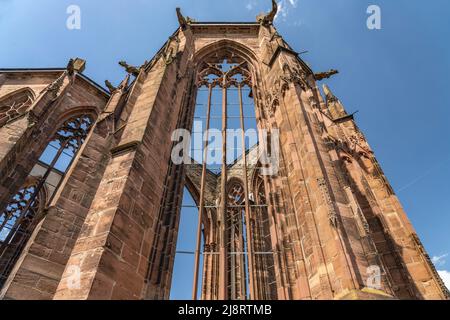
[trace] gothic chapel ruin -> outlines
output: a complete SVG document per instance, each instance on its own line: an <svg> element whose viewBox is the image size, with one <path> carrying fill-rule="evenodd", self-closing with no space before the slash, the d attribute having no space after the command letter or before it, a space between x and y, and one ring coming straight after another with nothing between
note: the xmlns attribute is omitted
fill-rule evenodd
<svg viewBox="0 0 450 320"><path fill-rule="evenodd" d="M253 22L196 22L177 11L180 26L153 58L138 68L121 62L127 74L117 87L107 81L107 91L84 75L85 61L73 58L65 69L0 69L0 299L169 299L176 251L183 192L189 192L198 213L194 273L193 298L210 300L409 299L449 299L449 294L354 118L326 85L319 91L319 83L338 71L314 72L284 40L273 25L278 5L273 0L273 9ZM221 163L211 168L201 155L189 163L176 164L170 159L176 142L172 140L172 133L179 128L194 133L196 118L202 121L204 131L215 126L224 137L220 147ZM257 131L273 136L279 131L279 170L273 174L262 174L267 165L259 156L258 145L247 145L245 135L240 148L230 159L227 142L227 128L246 129L250 122L252 118ZM371 286L370 271L375 265L382 277L377 289ZM267 149L277 148L270 142Z"/></svg>

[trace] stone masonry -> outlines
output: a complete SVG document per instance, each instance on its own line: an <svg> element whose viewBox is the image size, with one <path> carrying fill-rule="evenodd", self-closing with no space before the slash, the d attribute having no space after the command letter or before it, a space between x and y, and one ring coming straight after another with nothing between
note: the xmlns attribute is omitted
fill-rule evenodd
<svg viewBox="0 0 450 320"><path fill-rule="evenodd" d="M187 187L199 206L202 165L187 168L171 162L172 131L182 128L191 130L198 86L197 78L205 63L220 63L224 59L248 66L258 130L280 130L280 172L274 176L260 176L251 170L246 178L230 169L227 178L227 192L232 192L231 182L248 181L252 203L264 205L265 209L252 210L249 240L253 249L273 252L271 258L253 257L248 274L253 287L251 299L449 299L449 293L436 271L367 141L354 119L326 85L321 92L318 83L337 72L314 73L273 27L276 3L271 13L258 17L258 22L240 23L201 23L185 17L178 11L180 26L153 58L137 68L122 62L127 75L117 88L108 83L109 93L82 74L85 62L77 58L64 69L0 69L0 213L4 210L21 187L57 129L67 118L79 114L88 114L94 118L93 126L54 195L47 201L41 218L21 251L0 292L2 299L169 299L183 189ZM212 254L204 258L202 299L231 299L245 295L242 284L231 284L221 269L219 256ZM203 226L204 251L214 253L225 243L218 232L222 223L216 209L207 209L201 218ZM206 178L206 203L214 204L221 193L219 176L209 172ZM368 270L374 266L380 269L381 281L377 289L371 288ZM248 152L250 166L258 166L257 154ZM246 272L228 273L242 282ZM19 101L21 107L13 112L11 101ZM236 268L245 269L244 262L235 262ZM243 242L235 241L232 246L243 246ZM221 291L228 286L231 293Z"/></svg>

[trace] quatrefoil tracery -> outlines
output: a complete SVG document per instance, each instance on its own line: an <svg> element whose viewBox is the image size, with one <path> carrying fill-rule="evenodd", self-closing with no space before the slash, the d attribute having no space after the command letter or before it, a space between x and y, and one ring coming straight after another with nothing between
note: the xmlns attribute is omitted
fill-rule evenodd
<svg viewBox="0 0 450 320"><path fill-rule="evenodd" d="M56 138L60 143L62 145L66 145L66 148L71 149L75 152L80 148L87 136L90 128L93 122L92 118L88 116L81 116L83 117L73 118L65 122L60 129L56 134Z"/></svg>
<svg viewBox="0 0 450 320"><path fill-rule="evenodd" d="M201 70L198 74L197 85L199 87L205 86L218 87L226 89L232 87L237 87L247 85L251 87L252 83L252 78L248 66L246 62L241 63L233 66L228 70L224 71L224 67L222 64L212 63L204 63Z"/></svg>
<svg viewBox="0 0 450 320"><path fill-rule="evenodd" d="M6 124L6 123L15 119L26 113L32 104L34 99L32 93L27 90L25 90L11 96L0 102L0 127Z"/></svg>

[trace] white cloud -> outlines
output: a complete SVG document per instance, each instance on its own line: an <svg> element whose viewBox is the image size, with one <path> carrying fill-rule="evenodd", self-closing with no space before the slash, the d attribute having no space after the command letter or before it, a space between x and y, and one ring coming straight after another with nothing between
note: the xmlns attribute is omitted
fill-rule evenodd
<svg viewBox="0 0 450 320"><path fill-rule="evenodd" d="M438 270L438 272L444 282L448 289L449 287L450 289L450 272L445 270Z"/></svg>
<svg viewBox="0 0 450 320"><path fill-rule="evenodd" d="M293 9L297 8L299 1L300 0L278 0L278 11L275 20L277 20L281 17L282 21L286 21L291 9ZM255 9L258 5L258 4L257 0L247 0L247 2L245 6L248 11L251 11ZM297 21L296 25L300 24Z"/></svg>
<svg viewBox="0 0 450 320"><path fill-rule="evenodd" d="M447 258L448 254L442 254L444 255L437 256L433 256L431 260L432 260L433 264L438 267L441 266L445 265L446 261L446 256Z"/></svg>
<svg viewBox="0 0 450 320"><path fill-rule="evenodd" d="M246 5L246 9L250 11L254 9L256 7L257 3L257 1L255 0L248 0Z"/></svg>
<svg viewBox="0 0 450 320"><path fill-rule="evenodd" d="M276 20L280 18L281 17L283 21L286 21L287 18L291 9L297 8L298 2L298 0L280 0L278 3L278 12L275 18Z"/></svg>
<svg viewBox="0 0 450 320"><path fill-rule="evenodd" d="M298 0L289 0L289 3L295 8L297 6Z"/></svg>

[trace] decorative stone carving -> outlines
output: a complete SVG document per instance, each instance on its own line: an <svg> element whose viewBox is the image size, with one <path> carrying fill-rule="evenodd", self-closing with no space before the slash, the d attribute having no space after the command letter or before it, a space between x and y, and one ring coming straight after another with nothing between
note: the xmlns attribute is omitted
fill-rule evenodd
<svg viewBox="0 0 450 320"><path fill-rule="evenodd" d="M180 44L180 39L176 35L170 37L168 42L167 43L165 51L165 58L166 66L170 64L176 59L178 52Z"/></svg>
<svg viewBox="0 0 450 320"><path fill-rule="evenodd" d="M329 192L328 186L325 179L323 178L319 178L317 179L319 187L320 188L324 199L328 207L329 212L328 214L329 220L333 227L337 227L337 214L335 208Z"/></svg>
<svg viewBox="0 0 450 320"><path fill-rule="evenodd" d="M64 80L66 76L68 73L68 71L65 71L64 73L60 75L57 79L46 88L46 91L50 92L54 100L56 98L64 82Z"/></svg>
<svg viewBox="0 0 450 320"><path fill-rule="evenodd" d="M339 71L334 69L332 69L326 72L323 72L314 74L315 79L318 81L325 79L327 79L334 75L339 73Z"/></svg>
<svg viewBox="0 0 450 320"><path fill-rule="evenodd" d="M183 30L185 30L187 26L187 22L184 16L182 15L181 10L181 9L177 7L176 10L177 16L180 26Z"/></svg>
<svg viewBox="0 0 450 320"><path fill-rule="evenodd" d="M117 90L117 87L113 86L111 82L107 80L105 80L105 84L108 89L110 93L112 93Z"/></svg>
<svg viewBox="0 0 450 320"><path fill-rule="evenodd" d="M278 12L278 5L276 1L277 0L272 0L272 10L267 14L262 14L257 17L257 22L266 27L268 27L272 25L275 18Z"/></svg>
<svg viewBox="0 0 450 320"><path fill-rule="evenodd" d="M131 74L136 77L138 76L140 72L139 68L132 66L128 64L124 61L120 61L119 64L121 66L125 69L127 73Z"/></svg>
<svg viewBox="0 0 450 320"><path fill-rule="evenodd" d="M323 89L326 97L327 104L332 104L330 103L338 102L338 100L336 96L335 96L327 85L323 85Z"/></svg>
<svg viewBox="0 0 450 320"><path fill-rule="evenodd" d="M34 99L33 93L29 90L22 90L18 92L7 97L0 102L0 127L26 113L32 104Z"/></svg>
<svg viewBox="0 0 450 320"><path fill-rule="evenodd" d="M109 80L105 80L105 84L111 94L118 90L125 90L128 85L130 76L129 73L119 85L118 87L114 86Z"/></svg>
<svg viewBox="0 0 450 320"><path fill-rule="evenodd" d="M69 76L70 76L74 75L75 71L74 63L75 61L74 59L70 59L69 61L66 69Z"/></svg>
<svg viewBox="0 0 450 320"><path fill-rule="evenodd" d="M266 94L266 100L264 105L265 113L268 119L269 116L270 117L274 116L277 109L280 104L280 93L281 95L280 86L280 81L278 80L277 79L271 91Z"/></svg>
<svg viewBox="0 0 450 320"><path fill-rule="evenodd" d="M314 94L311 93L311 94L308 98L309 101L311 106L314 108L319 108L319 103L317 99Z"/></svg>
<svg viewBox="0 0 450 320"><path fill-rule="evenodd" d="M283 74L280 78L281 82L281 90L283 94L284 94L286 90L288 90L290 82L291 83L295 83L299 85L300 85L303 90L307 90L310 87L307 80L307 76L305 71L300 67L302 66L298 66L291 68L286 62L283 66Z"/></svg>
<svg viewBox="0 0 450 320"><path fill-rule="evenodd" d="M186 30L187 28L190 24L195 22L195 20L189 17L184 17L181 12L181 10L180 8L176 8L177 17L181 28L182 30Z"/></svg>

